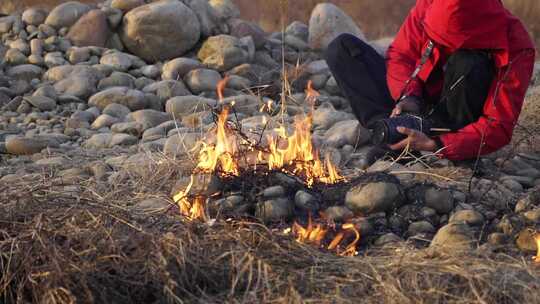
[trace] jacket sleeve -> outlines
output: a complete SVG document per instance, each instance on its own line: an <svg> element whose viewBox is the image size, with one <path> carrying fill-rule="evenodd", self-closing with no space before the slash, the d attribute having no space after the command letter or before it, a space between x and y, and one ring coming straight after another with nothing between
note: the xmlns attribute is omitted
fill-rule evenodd
<svg viewBox="0 0 540 304"><path fill-rule="evenodd" d="M387 52L387 83L391 94L394 100L398 100L405 87L406 82L410 77L414 71L422 55L422 50L425 41L424 36L425 35L421 25L421 21L425 13L428 2L427 0L419 0L406 19L399 31L394 41L390 46ZM421 80L417 78L411 81L403 93L406 95L422 96L423 84Z"/></svg>
<svg viewBox="0 0 540 304"><path fill-rule="evenodd" d="M517 123L522 107L525 95L530 83L534 65L535 55L534 50L523 50L512 60L510 64L499 73L496 84L492 89L484 107L484 113L478 121L467 126L456 132L443 135L439 138L444 147L441 153L443 157L452 160L474 159L478 156L493 152L510 143L514 128Z"/></svg>

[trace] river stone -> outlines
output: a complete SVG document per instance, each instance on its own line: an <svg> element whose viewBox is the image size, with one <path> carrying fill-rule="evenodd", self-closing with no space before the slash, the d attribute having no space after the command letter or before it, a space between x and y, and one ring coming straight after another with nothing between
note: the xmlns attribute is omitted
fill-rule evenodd
<svg viewBox="0 0 540 304"><path fill-rule="evenodd" d="M467 224L471 226L479 226L483 225L484 221L484 216L480 213L478 211L472 210L459 210L450 217L449 222L452 223L463 223Z"/></svg>
<svg viewBox="0 0 540 304"><path fill-rule="evenodd" d="M208 2L208 0L184 0L183 2L194 12L197 17L199 21L201 34L203 37L207 37L218 34L221 32L219 25L220 21L217 12L213 8Z"/></svg>
<svg viewBox="0 0 540 304"><path fill-rule="evenodd" d="M143 131L150 128L155 127L163 123L172 119L170 114L154 110L148 109L146 110L141 110L131 113L127 117L127 121L134 121L140 123L143 127Z"/></svg>
<svg viewBox="0 0 540 304"><path fill-rule="evenodd" d="M191 183L190 191L186 195L200 195L209 197L213 195L217 194L222 191L223 184L220 178L213 174L198 173L190 176L186 176L179 179L175 184L171 190L171 195L174 196L181 191L185 192L185 191Z"/></svg>
<svg viewBox="0 0 540 304"><path fill-rule="evenodd" d="M91 137L84 143L84 147L92 149L97 149L108 148L113 136L111 133L99 133L101 134L96 134Z"/></svg>
<svg viewBox="0 0 540 304"><path fill-rule="evenodd" d="M295 195L295 206L300 209L306 211L313 212L317 212L320 208L320 204L318 199L313 195L303 190L299 190Z"/></svg>
<svg viewBox="0 0 540 304"><path fill-rule="evenodd" d="M181 118L188 114L207 111L217 104L216 100L206 98L197 96L180 96L169 99L166 104L166 112L171 114L177 118Z"/></svg>
<svg viewBox="0 0 540 304"><path fill-rule="evenodd" d="M146 4L144 0L112 0L111 5L112 8L118 9L124 12L127 12L133 9Z"/></svg>
<svg viewBox="0 0 540 304"><path fill-rule="evenodd" d="M138 137L133 136L133 135L121 133L116 133L118 134L113 134L113 135L109 144L109 147L120 146L130 146L138 143Z"/></svg>
<svg viewBox="0 0 540 304"><path fill-rule="evenodd" d="M33 79L40 79L42 74L43 74L43 70L38 66L30 64L23 64L25 65L20 65L13 67L12 67L7 71L7 75L10 77L20 80L30 81Z"/></svg>
<svg viewBox="0 0 540 304"><path fill-rule="evenodd" d="M119 104L124 105L133 111L144 109L146 105L146 101L142 92L123 87L114 87L98 93L94 95L89 99L88 104L91 106L95 106L101 110L110 104L115 103Z"/></svg>
<svg viewBox="0 0 540 304"><path fill-rule="evenodd" d="M157 95L162 103L164 103L168 100L174 97L181 96L185 96L192 95L185 85L182 81L172 80L165 80L153 83L143 88L143 93L149 93Z"/></svg>
<svg viewBox="0 0 540 304"><path fill-rule="evenodd" d="M403 203L404 199L403 191L399 184L386 182L373 182L375 183L361 184L352 187L347 193L345 199L345 203L347 207L357 214L366 214L380 212L385 212L398 207Z"/></svg>
<svg viewBox="0 0 540 304"><path fill-rule="evenodd" d="M98 86L98 90L102 90L113 87L123 87L134 88L134 84L136 80L132 75L126 73L120 72L114 72L110 76L99 81Z"/></svg>
<svg viewBox="0 0 540 304"><path fill-rule="evenodd" d="M168 62L163 66L162 79L165 80L179 80L183 78L186 74L192 70L202 68L205 66L199 61L194 59L188 58L177 58Z"/></svg>
<svg viewBox="0 0 540 304"><path fill-rule="evenodd" d="M243 49L240 40L235 37L227 35L221 35L208 38L203 44L198 53L198 57L201 61L204 64L208 67L222 72L229 70L234 67L247 62L249 59L249 55L247 51Z"/></svg>
<svg viewBox="0 0 540 304"><path fill-rule="evenodd" d="M275 199L268 200L258 203L256 206L255 216L264 221L265 222L276 222L283 221L287 220L291 218L293 214L293 203L289 199L285 198L277 198Z"/></svg>
<svg viewBox="0 0 540 304"><path fill-rule="evenodd" d="M278 186L274 186L264 189L262 193L263 197L269 199L273 198L277 198L285 196L286 192L284 187L279 185Z"/></svg>
<svg viewBox="0 0 540 304"><path fill-rule="evenodd" d="M180 134L176 134L169 137L166 141L163 150L164 154L170 157L175 157L184 155L187 153L193 153L197 147L197 143L201 140L201 133L188 133L180 132Z"/></svg>
<svg viewBox="0 0 540 304"><path fill-rule="evenodd" d="M286 29L285 34L289 36L293 36L298 38L306 42L308 41L309 35L309 27L305 24L299 21L293 21Z"/></svg>
<svg viewBox="0 0 540 304"><path fill-rule="evenodd" d="M38 26L44 22L47 17L47 12L44 10L36 7L32 7L32 8L27 9L23 12L22 17L22 21L26 23L27 25L31 25Z"/></svg>
<svg viewBox="0 0 540 304"><path fill-rule="evenodd" d="M325 50L332 41L341 34L346 33L350 33L363 40L366 40L362 32L352 18L335 5L330 3L320 3L313 10L309 22L309 41L311 48L319 50Z"/></svg>
<svg viewBox="0 0 540 304"><path fill-rule="evenodd" d="M221 20L228 20L226 19L236 18L240 16L240 12L238 8L234 3L232 0L210 0L209 3L216 13Z"/></svg>
<svg viewBox="0 0 540 304"><path fill-rule="evenodd" d="M104 47L110 34L110 31L108 27L106 14L102 10L96 9L90 11L80 18L70 29L66 37L76 46L91 46Z"/></svg>
<svg viewBox="0 0 540 304"><path fill-rule="evenodd" d="M221 75L217 71L208 69L198 69L190 71L185 77L184 80L187 85L192 92L196 94L199 94L205 91L215 91L218 84L222 79Z"/></svg>
<svg viewBox="0 0 540 304"><path fill-rule="evenodd" d="M397 244L403 241L400 237L393 233L388 233L381 236L375 240L374 245L379 246L383 246L391 244Z"/></svg>
<svg viewBox="0 0 540 304"><path fill-rule="evenodd" d="M524 252L537 252L538 248L537 247L537 243L535 237L536 237L536 233L530 229L522 229L524 230L520 231L516 239L516 244L519 249Z"/></svg>
<svg viewBox="0 0 540 304"><path fill-rule="evenodd" d="M230 28L230 35L240 38L247 37L251 36L253 40L255 47L258 49L262 48L266 42L266 32L256 23L240 19L233 19L229 21Z"/></svg>
<svg viewBox="0 0 540 304"><path fill-rule="evenodd" d="M44 23L53 27L58 30L65 27L68 28L75 24L80 17L87 13L91 9L90 6L81 3L77 1L71 1L59 5L52 10L49 14Z"/></svg>
<svg viewBox="0 0 540 304"><path fill-rule="evenodd" d="M143 128L142 124L132 121L134 122L124 122L116 123L111 126L111 131L114 133L123 133L128 134L139 137L143 132Z"/></svg>
<svg viewBox="0 0 540 304"><path fill-rule="evenodd" d="M19 50L17 49L8 49L4 56L4 59L6 63L13 65L17 65L26 64L28 61L27 57Z"/></svg>
<svg viewBox="0 0 540 304"><path fill-rule="evenodd" d="M42 150L49 146L49 141L42 139L32 138L12 137L6 141L6 149L7 153L17 155L26 155L38 153Z"/></svg>
<svg viewBox="0 0 540 304"><path fill-rule="evenodd" d="M430 222L426 221L417 221L419 222L414 222L409 225L408 229L408 233L410 236L414 236L420 234L429 234L437 232L435 228Z"/></svg>
<svg viewBox="0 0 540 304"><path fill-rule="evenodd" d="M448 213L453 210L454 206L454 202L452 192L447 189L441 189L433 187L429 187L431 188L426 189L424 196L425 205L435 210L440 214L444 214Z"/></svg>
<svg viewBox="0 0 540 304"><path fill-rule="evenodd" d="M472 231L468 225L463 223L451 223L447 225L439 229L439 230L434 237L430 245L430 247L441 253L446 253L450 254L452 253L466 251L471 249L474 241L474 236Z"/></svg>
<svg viewBox="0 0 540 304"><path fill-rule="evenodd" d="M146 5L140 6L128 12L124 17L123 23L120 34L123 43L129 51L149 62L153 62L170 59L181 56L196 45L201 35L201 25L195 13L188 7L180 1L172 1L170 0L151 3Z"/></svg>
<svg viewBox="0 0 540 304"><path fill-rule="evenodd" d="M114 51L110 51L112 52L107 52L100 60L100 64L107 65L111 66L113 69L119 71L124 72L128 70L133 64L132 57L125 53Z"/></svg>
<svg viewBox="0 0 540 304"><path fill-rule="evenodd" d="M48 97L42 96L27 96L29 97L24 97L24 100L30 104L34 107L35 107L42 111L51 111L55 109L57 105L55 100Z"/></svg>
<svg viewBox="0 0 540 304"><path fill-rule="evenodd" d="M109 127L121 121L117 118L106 114L103 114L98 117L95 120L91 125L91 129L98 130L105 127Z"/></svg>
<svg viewBox="0 0 540 304"><path fill-rule="evenodd" d="M351 120L340 121L334 124L329 130L325 132L324 138L327 145L336 148L340 148L346 145L357 146L363 145L369 141L371 136L370 131L361 126L357 119Z"/></svg>

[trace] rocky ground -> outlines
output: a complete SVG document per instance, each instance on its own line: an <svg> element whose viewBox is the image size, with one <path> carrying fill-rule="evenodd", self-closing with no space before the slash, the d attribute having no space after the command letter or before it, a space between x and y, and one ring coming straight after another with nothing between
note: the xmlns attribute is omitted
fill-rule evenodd
<svg viewBox="0 0 540 304"><path fill-rule="evenodd" d="M274 301L353 302L361 296L374 303L384 296L387 302L437 301L535 303L540 299L538 268L531 260L537 249L535 234L540 225L540 162L539 127L540 91L533 80L513 143L504 150L472 162L454 163L425 154L420 158L374 159L368 133L357 123L320 53L338 33L350 32L362 37L362 32L345 13L330 4L316 7L309 25L293 21L283 33L266 33L256 24L239 19L238 9L228 0L161 1L147 4L142 0L112 0L96 7L71 1L48 12L30 8L22 13L0 18L2 64L0 72L0 229L1 301L48 299L66 303L73 298L86 301L155 302L185 298L189 302L214 302L225 297L232 301ZM330 199L324 189L314 194L307 189L288 188L285 182L265 183L251 190L260 201L232 193L210 203L234 210L269 205L265 213L246 211L254 220L196 224L185 221L174 207L171 194L194 166L198 144L214 126L214 108L225 104L234 105L232 120L240 124L250 138L260 138L278 118L289 128L297 115L311 111L305 90L309 81L318 92L313 113L313 142L323 155L328 155L351 183L339 196ZM336 222L352 218L362 237L358 257L347 259L297 243L280 229L300 210L323 213ZM215 87L227 77L224 100L219 101ZM349 290L346 277L363 286L358 290ZM384 54L384 42L371 43ZM286 281L304 280L296 289ZM273 222L269 230L255 223ZM396 287L395 291L382 291L386 285ZM104 271L95 277L90 274L98 268ZM316 279L329 286L318 289ZM403 265L391 264L398 256ZM381 275L385 268L395 276ZM287 258L295 261L296 265L286 265ZM155 264L145 264L147 259L156 259ZM441 293L430 294L430 287ZM80 277L83 286L74 283Z"/></svg>

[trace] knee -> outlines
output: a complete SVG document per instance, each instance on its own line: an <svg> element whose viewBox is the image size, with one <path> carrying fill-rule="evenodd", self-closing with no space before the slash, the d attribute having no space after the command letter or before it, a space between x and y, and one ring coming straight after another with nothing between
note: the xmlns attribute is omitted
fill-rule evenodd
<svg viewBox="0 0 540 304"><path fill-rule="evenodd" d="M325 59L330 66L334 65L338 60L338 58L343 58L343 56L347 56L351 53L348 50L348 46L355 42L360 40L352 34L344 33L335 38L328 46L324 54Z"/></svg>

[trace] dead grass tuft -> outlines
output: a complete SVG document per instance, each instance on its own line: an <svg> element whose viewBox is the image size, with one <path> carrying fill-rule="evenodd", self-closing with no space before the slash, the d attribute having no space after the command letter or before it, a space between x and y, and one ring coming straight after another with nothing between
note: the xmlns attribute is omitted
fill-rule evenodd
<svg viewBox="0 0 540 304"><path fill-rule="evenodd" d="M540 299L540 269L527 261L503 254L473 252L466 256L435 257L404 244L365 251L361 257L343 258L295 242L292 238L259 224L239 221L220 222L210 225L185 221L172 209L156 215L147 214L130 206L136 200L149 196L165 196L178 173L164 160L157 162L150 174L136 178L136 173L120 187L113 185L98 187L89 184L77 194L65 191L52 176L37 177L41 183L22 182L0 186L0 298L3 303L31 302L60 303L88 302L115 303L256 303L416 303L538 303ZM143 179L146 187L140 187Z"/></svg>

